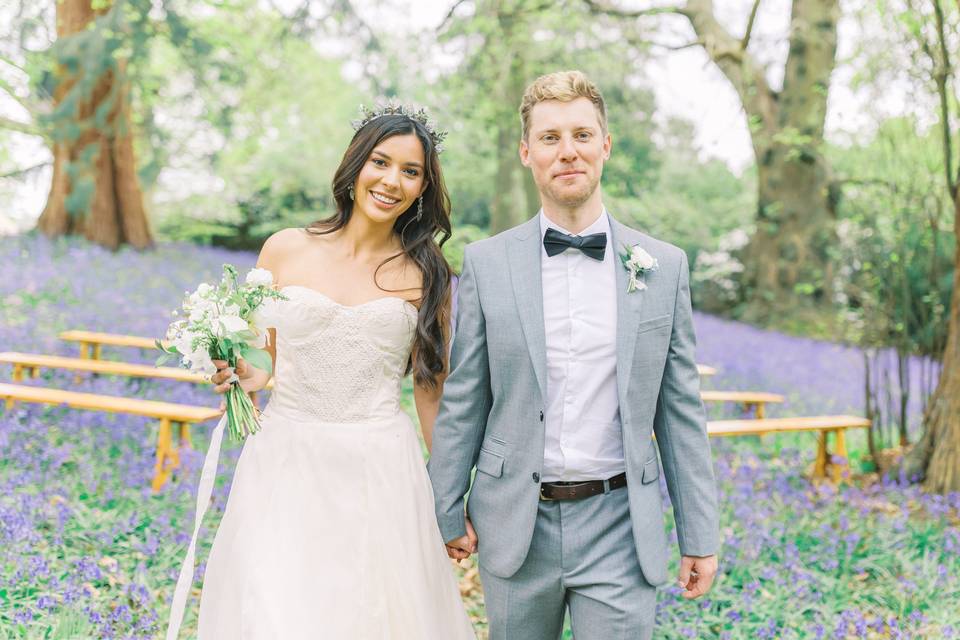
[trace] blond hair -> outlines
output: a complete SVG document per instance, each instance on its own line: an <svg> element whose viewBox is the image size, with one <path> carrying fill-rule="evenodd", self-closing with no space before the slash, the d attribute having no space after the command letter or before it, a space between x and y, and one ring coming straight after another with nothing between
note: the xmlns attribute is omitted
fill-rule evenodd
<svg viewBox="0 0 960 640"><path fill-rule="evenodd" d="M595 84L588 79L580 70L569 70L543 75L538 78L526 88L521 101L520 112L522 131L522 138L526 141L529 131L530 115L534 106L541 102L549 100L557 100L563 102L569 102L581 97L586 97L594 104L603 133L607 133L607 120L604 100L601 93Z"/></svg>

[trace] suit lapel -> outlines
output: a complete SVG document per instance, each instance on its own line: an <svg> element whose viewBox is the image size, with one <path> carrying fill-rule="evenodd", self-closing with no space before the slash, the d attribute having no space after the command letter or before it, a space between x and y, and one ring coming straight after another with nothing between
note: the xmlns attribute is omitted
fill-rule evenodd
<svg viewBox="0 0 960 640"><path fill-rule="evenodd" d="M638 291L627 293L628 275L620 259L620 254L625 250L623 245L632 246L639 241L639 234L618 222L611 215L611 248L616 261L617 331L617 382L621 409L626 406L626 396L631 373L637 336L637 328L641 318L641 308L644 292Z"/></svg>
<svg viewBox="0 0 960 640"><path fill-rule="evenodd" d="M541 240L539 216L534 216L531 220L518 228L508 248L507 253L514 295L522 330L540 389L542 397L546 398L546 355L541 260Z"/></svg>

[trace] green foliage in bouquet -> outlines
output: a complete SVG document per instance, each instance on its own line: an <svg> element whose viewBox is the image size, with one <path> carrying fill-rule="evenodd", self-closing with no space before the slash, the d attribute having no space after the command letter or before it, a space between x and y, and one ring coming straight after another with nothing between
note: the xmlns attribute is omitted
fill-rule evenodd
<svg viewBox="0 0 960 640"><path fill-rule="evenodd" d="M194 372L209 376L217 371L212 360L225 360L230 367L236 367L239 358L268 373L272 373L272 358L265 348L268 338L267 330L258 319L258 314L265 306L286 298L272 287L273 277L268 270L258 268L251 270L241 285L236 267L225 263L221 280L217 285L201 283L194 292L188 292L181 309L172 313L182 318L173 322L168 329L166 344L157 341L157 347L164 353L157 360L157 366L173 358L179 358L182 366ZM225 397L228 420L228 430L235 440L242 440L247 436L260 430L255 410L249 397L235 378Z"/></svg>

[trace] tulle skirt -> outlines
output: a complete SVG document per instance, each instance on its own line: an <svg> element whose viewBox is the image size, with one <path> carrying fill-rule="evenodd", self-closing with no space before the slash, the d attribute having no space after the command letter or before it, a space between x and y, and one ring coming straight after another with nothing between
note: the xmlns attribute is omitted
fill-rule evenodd
<svg viewBox="0 0 960 640"><path fill-rule="evenodd" d="M447 558L435 518L432 491L413 424L405 414L366 423L298 422L270 412L269 406L262 419L263 430L245 442L228 500L207 564L200 606L199 633L200 640L286 640L309 639L352 640L455 640L476 638L462 604L453 569Z"/></svg>

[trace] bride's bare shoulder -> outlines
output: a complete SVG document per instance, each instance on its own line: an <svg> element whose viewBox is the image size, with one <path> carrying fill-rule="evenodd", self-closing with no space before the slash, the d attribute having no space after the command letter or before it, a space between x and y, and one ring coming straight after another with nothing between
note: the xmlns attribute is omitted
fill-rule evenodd
<svg viewBox="0 0 960 640"><path fill-rule="evenodd" d="M279 267L284 260L308 245L311 241L313 234L301 227L283 229L274 233L266 240L261 249L258 260L258 266L273 270Z"/></svg>
<svg viewBox="0 0 960 640"><path fill-rule="evenodd" d="M294 227L280 230L272 234L265 242L260 253L271 253L278 250L285 250L293 248L306 243L310 240L311 234L307 229L300 227Z"/></svg>

